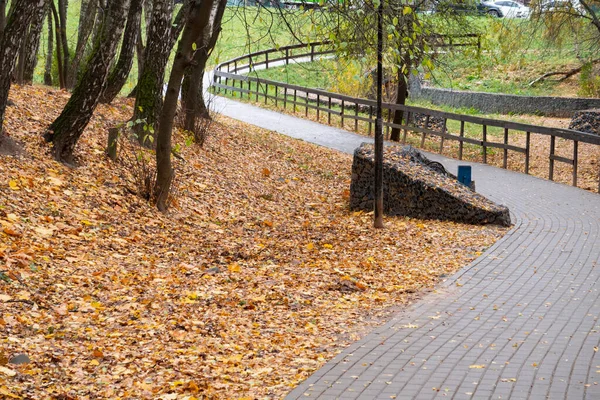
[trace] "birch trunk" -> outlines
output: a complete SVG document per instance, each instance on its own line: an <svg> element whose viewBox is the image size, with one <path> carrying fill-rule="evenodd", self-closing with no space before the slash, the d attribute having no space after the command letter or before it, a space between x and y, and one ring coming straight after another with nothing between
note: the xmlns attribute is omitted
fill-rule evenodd
<svg viewBox="0 0 600 400"><path fill-rule="evenodd" d="M96 15L98 6L98 0L88 0L82 2L78 31L78 35L77 42L73 58L69 64L68 70L66 74L66 85L69 89L74 87L80 68L90 36L94 28Z"/></svg>
<svg viewBox="0 0 600 400"><path fill-rule="evenodd" d="M24 54L22 78L22 83L27 84L32 84L33 82L35 68L37 64L37 56L40 44L41 33L43 28L43 21L46 15L49 11L49 0L44 0L44 5L35 14L32 20L24 47Z"/></svg>
<svg viewBox="0 0 600 400"><path fill-rule="evenodd" d="M88 123L98 103L99 98L105 85L111 63L114 57L124 27L129 5L129 0L111 0L94 46L91 57L81 78L75 88L67 104L58 118L53 122L44 135L45 139L53 144L53 154L57 160L69 163L73 162L73 151L80 137Z"/></svg>
<svg viewBox="0 0 600 400"><path fill-rule="evenodd" d="M148 31L147 42L144 57L144 63L136 91L136 99L133 120L144 120L146 124L157 129L157 119L162 107L162 95L165 70L171 50L170 41L172 27L171 23L173 7L173 0L153 0L152 17ZM136 129L140 143L148 146L152 142L147 137L141 126L137 126Z"/></svg>
<svg viewBox="0 0 600 400"><path fill-rule="evenodd" d="M140 33L142 7L144 0L131 0L131 2L122 44L119 59L115 67L109 76L105 90L100 99L100 103L111 103L119 93L126 82L132 67L139 31Z"/></svg>
<svg viewBox="0 0 600 400"><path fill-rule="evenodd" d="M6 109L13 71L15 66L17 56L20 49L25 38L26 31L34 15L44 4L44 0L13 0L11 8L12 10L0 35L0 141L2 140L3 130L3 122Z"/></svg>

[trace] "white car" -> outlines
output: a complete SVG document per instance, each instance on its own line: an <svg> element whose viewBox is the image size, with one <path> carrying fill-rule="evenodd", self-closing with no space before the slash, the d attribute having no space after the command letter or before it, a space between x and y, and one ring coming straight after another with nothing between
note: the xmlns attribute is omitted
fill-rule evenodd
<svg viewBox="0 0 600 400"><path fill-rule="evenodd" d="M500 18L529 18L531 12L530 8L522 4L515 1L505 0L500 0L498 1L487 1L481 2L481 6L485 11L489 15Z"/></svg>
<svg viewBox="0 0 600 400"><path fill-rule="evenodd" d="M538 7L539 9L538 11L542 13L545 12L551 13L552 12L573 12L580 13L584 10L579 0L547 0L540 3Z"/></svg>

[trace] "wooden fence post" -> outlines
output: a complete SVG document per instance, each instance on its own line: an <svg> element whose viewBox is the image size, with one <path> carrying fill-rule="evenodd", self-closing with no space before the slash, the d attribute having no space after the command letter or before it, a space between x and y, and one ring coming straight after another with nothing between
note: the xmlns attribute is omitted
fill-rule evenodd
<svg viewBox="0 0 600 400"><path fill-rule="evenodd" d="M484 124L483 127L483 131L482 135L483 139L482 141L483 153L483 163L486 164L487 164L487 144L486 146L487 138L487 125Z"/></svg>
<svg viewBox="0 0 600 400"><path fill-rule="evenodd" d="M556 139L555 136L551 136L550 150L549 175L549 180L553 181L554 175L554 163L555 147L555 143Z"/></svg>
<svg viewBox="0 0 600 400"><path fill-rule="evenodd" d="M425 141L426 137L426 132L422 132L422 136L420 148L424 148ZM427 129L429 128L430 116L431 115L427 115L426 117L425 124L424 128Z"/></svg>
<svg viewBox="0 0 600 400"><path fill-rule="evenodd" d="M316 114L317 122L321 121L320 120L320 96L321 95L317 94L317 99L316 104L317 102Z"/></svg>
<svg viewBox="0 0 600 400"><path fill-rule="evenodd" d="M578 164L578 141L574 141L573 144L574 144L573 157L573 179L572 184L573 186L577 187Z"/></svg>
<svg viewBox="0 0 600 400"><path fill-rule="evenodd" d="M113 127L108 129L108 141L106 151L107 156L113 161L116 161L117 157L117 151L119 132L119 128Z"/></svg>
<svg viewBox="0 0 600 400"><path fill-rule="evenodd" d="M443 136L441 136L439 154L443 154L443 150L445 137ZM442 130L442 134L445 135L447 130L447 118L444 118L444 120Z"/></svg>
<svg viewBox="0 0 600 400"><path fill-rule="evenodd" d="M503 168L506 169L507 169L507 163L508 153L508 149L505 147L503 150ZM505 128L504 131L504 144L505 146L508 145L508 136L509 132L508 128Z"/></svg>
<svg viewBox="0 0 600 400"><path fill-rule="evenodd" d="M294 100L293 106L293 110L295 114L296 111L297 94L297 90L295 89L294 89L293 102Z"/></svg>
<svg viewBox="0 0 600 400"><path fill-rule="evenodd" d="M530 132L526 132L526 139L525 168L525 174L529 174L530 153L531 134Z"/></svg>
<svg viewBox="0 0 600 400"><path fill-rule="evenodd" d="M463 137L464 139L465 121L461 120L460 127L460 131L459 135L461 139L460 141L459 142L459 160L462 160L463 158L464 142L462 139Z"/></svg>
<svg viewBox="0 0 600 400"><path fill-rule="evenodd" d="M405 126L403 135L402 144L405 144L406 142L408 130L408 126L410 121L411 113L410 111L406 111L404 116L405 120Z"/></svg>

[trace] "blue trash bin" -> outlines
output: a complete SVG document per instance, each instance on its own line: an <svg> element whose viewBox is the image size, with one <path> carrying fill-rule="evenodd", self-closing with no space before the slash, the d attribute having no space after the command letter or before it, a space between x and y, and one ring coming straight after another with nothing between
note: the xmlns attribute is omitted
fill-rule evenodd
<svg viewBox="0 0 600 400"><path fill-rule="evenodd" d="M472 180L472 170L471 166L465 165L459 165L458 168L457 178L459 182L467 186L468 187L470 187Z"/></svg>

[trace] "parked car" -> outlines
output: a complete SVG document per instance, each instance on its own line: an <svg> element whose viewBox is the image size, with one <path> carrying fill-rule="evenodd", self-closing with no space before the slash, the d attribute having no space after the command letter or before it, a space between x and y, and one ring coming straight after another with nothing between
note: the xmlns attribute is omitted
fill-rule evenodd
<svg viewBox="0 0 600 400"><path fill-rule="evenodd" d="M547 0L540 3L536 10L541 13L548 13L560 11L566 12L573 11L580 13L584 10L579 0Z"/></svg>
<svg viewBox="0 0 600 400"><path fill-rule="evenodd" d="M530 14L530 8L515 1L505 0L500 0L498 1L482 1L477 7L480 13L484 13L497 18L529 18Z"/></svg>

